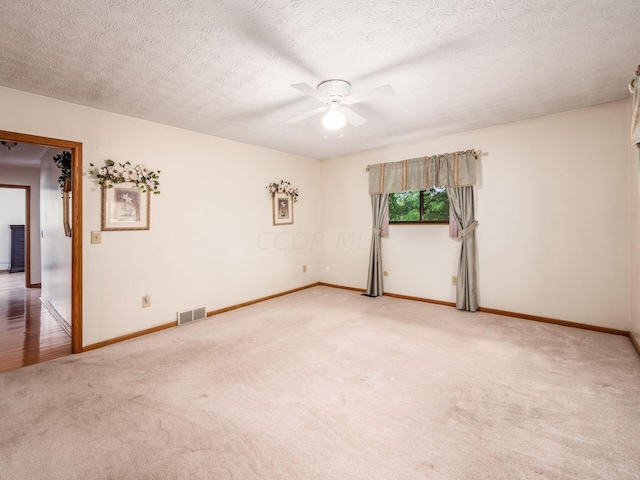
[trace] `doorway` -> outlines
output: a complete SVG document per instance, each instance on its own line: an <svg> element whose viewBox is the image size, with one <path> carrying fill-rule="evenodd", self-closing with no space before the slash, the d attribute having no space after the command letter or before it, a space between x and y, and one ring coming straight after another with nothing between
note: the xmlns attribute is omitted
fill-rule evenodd
<svg viewBox="0 0 640 480"><path fill-rule="evenodd" d="M72 185L71 204L71 324L71 341L72 353L79 353L83 351L82 334L82 144L77 142L0 130L0 139L7 141L62 149L70 151L72 155L71 178Z"/></svg>
<svg viewBox="0 0 640 480"><path fill-rule="evenodd" d="M25 272L25 287L30 288L30 243L29 239L30 203L30 185L0 184L0 272L6 271L10 273Z"/></svg>

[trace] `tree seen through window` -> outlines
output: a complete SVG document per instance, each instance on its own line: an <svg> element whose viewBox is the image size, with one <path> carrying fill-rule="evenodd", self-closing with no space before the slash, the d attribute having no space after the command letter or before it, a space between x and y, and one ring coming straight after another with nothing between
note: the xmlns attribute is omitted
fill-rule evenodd
<svg viewBox="0 0 640 480"><path fill-rule="evenodd" d="M449 222L449 202L445 187L435 187L430 189L421 191L413 191L393 193L389 194L389 219L391 223L428 223Z"/></svg>

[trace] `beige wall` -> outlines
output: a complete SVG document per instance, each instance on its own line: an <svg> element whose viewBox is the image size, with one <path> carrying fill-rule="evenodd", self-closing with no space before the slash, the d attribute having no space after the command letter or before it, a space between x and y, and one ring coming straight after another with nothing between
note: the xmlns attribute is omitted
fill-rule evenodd
<svg viewBox="0 0 640 480"><path fill-rule="evenodd" d="M71 321L71 269L72 261L71 238L65 236L63 221L63 206L60 187L58 181L60 172L53 160L54 156L62 152L62 150L48 148L42 158L40 191L41 203L41 219L42 287L41 294L70 325Z"/></svg>
<svg viewBox="0 0 640 480"><path fill-rule="evenodd" d="M96 181L86 176L83 183L84 346L173 321L177 311L204 304L212 310L295 288L317 281L316 254L311 242L318 229L320 163L314 160L109 113L1 87L0 102L3 106L0 129L82 142L85 172L91 163L101 164L107 159L138 164L161 170L161 195L151 197L151 227L150 231L102 232L102 244L90 245L90 232L101 227L101 196ZM271 199L265 187L269 182L287 179L300 190L300 199L295 205L295 225L272 226ZM152 307L142 309L142 296L151 294ZM306 274L302 272L302 264L309 266Z"/></svg>
<svg viewBox="0 0 640 480"><path fill-rule="evenodd" d="M371 218L365 165L472 148L485 152L478 163L480 172L476 196L478 228L480 306L626 330L629 326L629 207L627 102L621 101L584 109L322 161L322 227L325 237L320 263L322 282L365 288L371 226ZM389 292L455 302L455 291L450 279L457 271L459 243L449 239L447 226L428 226L391 226L389 238L383 239L383 267L390 273L385 279L385 290Z"/></svg>
<svg viewBox="0 0 640 480"><path fill-rule="evenodd" d="M32 284L40 283L41 279L40 233L40 222L39 218L40 204L40 171L38 166L31 167L12 165L0 165L0 184L30 186L30 198L31 228L30 235L31 245L30 252L31 272L30 279Z"/></svg>

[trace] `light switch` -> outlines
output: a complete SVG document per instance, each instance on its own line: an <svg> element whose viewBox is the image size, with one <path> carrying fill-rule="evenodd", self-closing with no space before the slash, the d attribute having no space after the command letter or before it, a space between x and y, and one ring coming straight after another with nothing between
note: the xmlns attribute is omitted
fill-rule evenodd
<svg viewBox="0 0 640 480"><path fill-rule="evenodd" d="M91 244L100 244L101 242L101 232L99 231L92 231L91 234Z"/></svg>

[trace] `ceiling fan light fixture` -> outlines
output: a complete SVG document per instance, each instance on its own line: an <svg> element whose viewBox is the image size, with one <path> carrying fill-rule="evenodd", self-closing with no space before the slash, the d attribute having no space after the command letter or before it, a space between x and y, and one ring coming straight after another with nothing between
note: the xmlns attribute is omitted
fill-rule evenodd
<svg viewBox="0 0 640 480"><path fill-rule="evenodd" d="M332 102L327 113L323 116L322 122L323 126L329 130L338 130L342 128L346 122L346 118L344 114L339 111L339 106L336 102Z"/></svg>
<svg viewBox="0 0 640 480"><path fill-rule="evenodd" d="M17 142L3 141L5 140L1 141L0 142L3 146L4 146L9 150L14 147L17 146Z"/></svg>
<svg viewBox="0 0 640 480"><path fill-rule="evenodd" d="M347 122L355 128L364 124L368 121L349 107L351 105L393 95L394 91L390 85L384 85L371 90L354 94L350 93L350 83L344 80L334 79L321 82L315 89L306 83L292 84L291 87L306 95L314 98L325 105L301 114L286 121L287 124L295 124L318 114L323 113L322 123L326 130L333 131L340 130Z"/></svg>

